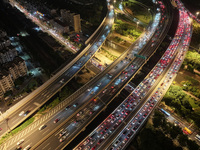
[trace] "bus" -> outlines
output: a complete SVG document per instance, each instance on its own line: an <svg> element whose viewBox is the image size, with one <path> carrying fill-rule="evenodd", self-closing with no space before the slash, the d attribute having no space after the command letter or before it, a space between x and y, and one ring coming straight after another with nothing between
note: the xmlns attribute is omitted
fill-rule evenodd
<svg viewBox="0 0 200 150"><path fill-rule="evenodd" d="M187 134L192 134L192 132L193 131L189 130L186 126L183 130L184 133Z"/></svg>
<svg viewBox="0 0 200 150"><path fill-rule="evenodd" d="M196 138L199 142L200 140L200 135L198 133L195 137L195 140Z"/></svg>
<svg viewBox="0 0 200 150"><path fill-rule="evenodd" d="M162 113L164 113L168 118L170 115L170 114L162 108L160 109Z"/></svg>

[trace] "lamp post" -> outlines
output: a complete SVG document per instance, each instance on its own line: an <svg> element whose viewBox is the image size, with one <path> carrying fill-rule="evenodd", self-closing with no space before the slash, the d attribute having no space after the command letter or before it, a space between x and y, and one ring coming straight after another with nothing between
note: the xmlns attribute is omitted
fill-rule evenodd
<svg viewBox="0 0 200 150"><path fill-rule="evenodd" d="M139 23L139 21L135 22L137 23L136 30L137 30Z"/></svg>
<svg viewBox="0 0 200 150"><path fill-rule="evenodd" d="M198 18L199 12L196 12L196 18Z"/></svg>

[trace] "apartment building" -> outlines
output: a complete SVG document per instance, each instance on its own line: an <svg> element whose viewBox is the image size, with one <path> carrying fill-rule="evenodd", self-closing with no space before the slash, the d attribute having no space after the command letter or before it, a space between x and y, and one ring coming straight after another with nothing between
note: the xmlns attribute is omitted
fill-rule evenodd
<svg viewBox="0 0 200 150"><path fill-rule="evenodd" d="M5 47L2 49L0 49L0 64L3 64L9 62L9 61L13 61L14 58L18 55L16 50L15 47L11 46L13 45L8 45L10 46Z"/></svg>
<svg viewBox="0 0 200 150"><path fill-rule="evenodd" d="M25 62L22 58L17 56L14 60L3 65L3 68L9 72L13 80L15 80L20 77L27 75L27 68Z"/></svg>
<svg viewBox="0 0 200 150"><path fill-rule="evenodd" d="M7 36L5 37L0 38L0 50L4 48L9 46L11 43L8 37Z"/></svg>
<svg viewBox="0 0 200 150"><path fill-rule="evenodd" d="M1 92L5 93L6 91L13 90L14 84L14 83L11 76L8 71L4 70L0 70L0 95L2 95Z"/></svg>
<svg viewBox="0 0 200 150"><path fill-rule="evenodd" d="M60 10L61 18L64 22L70 23L68 24L73 27L75 32L78 33L81 31L81 23L80 14L71 13L69 10L62 9Z"/></svg>

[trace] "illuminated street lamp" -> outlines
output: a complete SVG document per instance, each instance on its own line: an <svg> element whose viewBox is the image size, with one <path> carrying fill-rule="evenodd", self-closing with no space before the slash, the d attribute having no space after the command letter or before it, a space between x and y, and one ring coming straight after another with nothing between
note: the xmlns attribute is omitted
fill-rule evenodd
<svg viewBox="0 0 200 150"><path fill-rule="evenodd" d="M137 27L135 28L138 28L139 22L140 21L135 22L137 23Z"/></svg>
<svg viewBox="0 0 200 150"><path fill-rule="evenodd" d="M196 16L198 19L199 12L196 12Z"/></svg>

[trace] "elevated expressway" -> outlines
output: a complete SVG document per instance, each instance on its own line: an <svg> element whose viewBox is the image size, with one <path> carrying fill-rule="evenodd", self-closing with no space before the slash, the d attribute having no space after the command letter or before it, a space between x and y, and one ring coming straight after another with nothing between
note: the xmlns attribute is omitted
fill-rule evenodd
<svg viewBox="0 0 200 150"><path fill-rule="evenodd" d="M95 92L99 92L103 90L103 89L107 84L109 82L113 79L114 79L115 74L119 74L117 73L121 71L121 68L124 68L124 64L126 67L128 63L129 65L131 60L132 63L131 57L132 58L134 54L130 54L130 57L127 50L121 57L118 61L115 62L106 69L104 73L103 73L79 90L75 93L67 100L62 103L49 113L46 115L49 116L51 112L52 114L50 115L58 115L55 117L60 117L63 119L57 125L56 129L54 129L55 127L55 123L53 126L52 121L53 118L44 117L37 122L33 125L30 126L27 130L20 133L4 144L4 148L8 148L11 149L15 147L15 144L12 144L16 142L21 138L26 138L30 140L31 138L31 146L36 145L33 142L35 141L37 143L39 139L32 137L42 137L40 136L41 134L44 136L41 132L40 130L38 134L38 128L34 128L37 127L43 123L47 123L48 120L48 127L42 131L49 134L53 134L55 132L71 119L73 120L74 115L76 116L79 111L86 106L86 105L90 103L85 101L90 99L95 96ZM69 99L73 101L72 106L74 102L75 103L78 103L78 107L69 109L68 111L63 111L63 107L65 107L68 102ZM137 49L137 51L140 47L146 44L146 39L147 37L151 38L153 34L152 33L147 31L145 38L140 38L145 41L143 41L143 45L140 43L136 45ZM158 24L158 22L156 26L150 26L150 28L154 29L153 32L154 32ZM96 115L100 112L98 112L94 110L94 112L92 116ZM137 58L135 64L137 61L140 62L142 61L138 59ZM118 62L118 68L114 67ZM45 139L49 137L49 135L48 135L43 138ZM148 44L148 47L151 47L151 44ZM136 66L135 71L139 68L137 67ZM145 55L150 56L147 54L151 52L149 52ZM99 79L102 80L98 83ZM101 81L104 81L104 83L101 83ZM26 141L30 143L30 141L26 140ZM25 141L24 144L28 144ZM97 101L98 103L102 101ZM111 68L114 68L113 71ZM96 85L98 84L98 88ZM93 88L91 88L92 86L93 84ZM75 122L71 122L72 124ZM167 26L162 27L163 28ZM142 62L144 62L143 59ZM59 112L58 114L56 113Z"/></svg>
<svg viewBox="0 0 200 150"><path fill-rule="evenodd" d="M149 74L143 81L124 101L121 105L117 108L87 137L78 145L73 149L107 149L112 150L121 149L125 149L127 146L135 136L140 128L142 127L147 118L160 100L164 95L174 78L175 78L176 74L182 63L186 53L189 46L190 41L192 32L191 27L191 22L188 15L185 11L179 10L179 24L177 29L176 34L169 47L163 56L157 64ZM126 116L126 119L123 117Z"/></svg>
<svg viewBox="0 0 200 150"><path fill-rule="evenodd" d="M103 73L102 71L102 77L97 80L93 86L88 87L84 93L80 95L74 103L80 103L81 101L82 106L72 115L65 121L54 131L46 136L46 138L32 148L37 149L60 149L64 147L70 143L79 133L83 131L88 124L104 109L106 108L111 101L120 91L127 83L133 76L148 60L143 60L139 58L134 58L134 55L142 41L143 40L139 40L140 44L132 45L129 51L125 52L122 56L122 58L117 60L112 68L112 69L108 67ZM141 52L139 54L143 55L149 58L155 50L152 46L152 40L146 46L142 48ZM159 25L154 28L155 29L163 23L161 30L157 31L162 34L157 38L161 38L160 39L159 43L165 36L167 32L166 31L169 26L168 21L171 22L166 18L166 25L164 21L160 24L159 20ZM72 102L70 109L68 107L67 111L71 111L74 110ZM62 133L65 132L62 137L58 138L60 133ZM126 73L126 69L131 69L130 73ZM119 72L118 68L125 68ZM58 119L61 114L56 116ZM66 113L66 110L63 110L62 113L64 112ZM130 60L133 56L134 60ZM52 124L50 121L48 124ZM60 139L62 143L59 142ZM157 46L158 44L154 45ZM162 18L162 16L159 17Z"/></svg>
<svg viewBox="0 0 200 150"><path fill-rule="evenodd" d="M36 111L44 104L63 87L77 74L92 57L98 50L102 44L105 40L110 31L111 28L114 21L114 12L113 7L109 7L108 12L103 22L96 32L95 31L96 34L91 38L93 38L86 48L75 57L69 64L64 67L57 73L41 86L34 91L4 113L0 115L0 125L2 129L1 133L0 134L1 136L8 132L16 127L30 116ZM19 116L20 112L24 111L25 112L29 110L30 112L27 116L21 115L23 116ZM113 6L111 2L109 5Z"/></svg>

